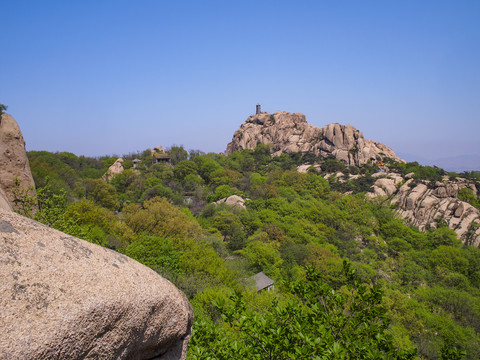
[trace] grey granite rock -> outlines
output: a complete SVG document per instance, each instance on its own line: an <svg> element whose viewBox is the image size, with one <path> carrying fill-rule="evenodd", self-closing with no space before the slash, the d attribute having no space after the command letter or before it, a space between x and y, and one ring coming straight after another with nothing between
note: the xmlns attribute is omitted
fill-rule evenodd
<svg viewBox="0 0 480 360"><path fill-rule="evenodd" d="M185 359L193 318L192 309L184 294L168 281L147 267L123 255L65 234L14 213L0 209L0 333L0 359L143 359Z"/></svg>

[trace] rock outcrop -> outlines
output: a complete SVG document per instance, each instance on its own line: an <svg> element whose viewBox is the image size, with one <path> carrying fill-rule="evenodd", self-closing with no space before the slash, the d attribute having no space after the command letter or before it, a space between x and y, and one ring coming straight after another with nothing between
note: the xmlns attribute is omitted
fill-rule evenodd
<svg viewBox="0 0 480 360"><path fill-rule="evenodd" d="M124 170L123 162L124 162L123 158L118 158L108 169L102 178L103 180L108 181L112 180L115 175L121 174Z"/></svg>
<svg viewBox="0 0 480 360"><path fill-rule="evenodd" d="M313 167L314 170L315 168L315 171L321 171L321 166L318 164L302 164L297 167L297 171L301 173L306 173Z"/></svg>
<svg viewBox="0 0 480 360"><path fill-rule="evenodd" d="M29 196L35 196L35 186L31 172L25 148L25 142L19 127L14 118L8 114L4 113L0 119L0 208L8 210L16 209L14 194L12 192L15 186L15 179L19 179L20 189L27 191Z"/></svg>
<svg viewBox="0 0 480 360"><path fill-rule="evenodd" d="M245 200L241 197L237 195L231 195L231 196L224 198L221 199L215 202L214 203L218 205L221 204L225 204L229 206L236 207L244 209L246 208L245 204Z"/></svg>
<svg viewBox="0 0 480 360"><path fill-rule="evenodd" d="M474 222L480 225L480 211L471 205L457 198L459 190L469 186L475 193L477 189L462 177L452 181L446 177L443 182L438 182L434 184L416 183L412 177L408 175L404 178L396 173L389 173L377 173L378 179L374 182L372 197L380 196L390 198L390 202L397 207L397 211L402 218L406 219L409 224L417 227L421 230L425 230L428 226L437 227L437 219L442 219L447 223L448 227L454 230L461 240L475 246L480 245L480 228L469 230L470 224Z"/></svg>
<svg viewBox="0 0 480 360"><path fill-rule="evenodd" d="M184 294L152 270L129 258L113 251L70 236L12 212L0 210L0 310L1 327L0 338L0 359L139 359L185 359L193 318L192 309Z"/></svg>
<svg viewBox="0 0 480 360"><path fill-rule="evenodd" d="M301 113L279 112L271 113L262 113L250 116L233 135L233 140L227 145L226 155L245 149L253 149L259 144L272 144L273 155L278 155L284 152L293 152L312 153L318 156L333 156L349 165L361 166L369 161L378 161L388 157L403 162L390 148L377 142L364 138L362 133L350 125L331 124L321 128L308 124L305 115Z"/></svg>

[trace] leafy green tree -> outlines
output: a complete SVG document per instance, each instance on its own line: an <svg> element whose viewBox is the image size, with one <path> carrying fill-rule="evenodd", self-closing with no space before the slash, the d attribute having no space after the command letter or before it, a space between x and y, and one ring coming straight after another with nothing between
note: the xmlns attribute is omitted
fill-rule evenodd
<svg viewBox="0 0 480 360"><path fill-rule="evenodd" d="M200 176L204 179L207 184L211 183L213 180L223 169L219 163L213 159L208 155L195 156L194 161L198 167L198 172Z"/></svg>
<svg viewBox="0 0 480 360"><path fill-rule="evenodd" d="M21 181L15 176L13 180L14 186L11 190L14 197L13 202L13 207L15 211L27 217L33 217L34 214L37 208L36 197L34 194L34 188L31 186L26 187L22 186Z"/></svg>
<svg viewBox="0 0 480 360"><path fill-rule="evenodd" d="M184 149L182 145L178 146L173 145L167 152L169 153L172 165L176 165L180 162L188 159L188 152Z"/></svg>
<svg viewBox="0 0 480 360"><path fill-rule="evenodd" d="M181 242L181 249L180 266L182 270L182 274L176 279L175 284L181 288L190 299L199 292L204 291L205 289L219 286L223 284L231 288L236 284L233 280L233 274L225 265L224 260L219 257L218 253L203 240L186 239Z"/></svg>
<svg viewBox="0 0 480 360"><path fill-rule="evenodd" d="M138 204L132 204L125 206L123 210L125 223L137 234L146 233L163 236L162 237L183 239L191 237L196 238L200 236L200 227L196 221L192 219L173 205L172 205L164 198L156 197L146 201L143 205L143 210Z"/></svg>
<svg viewBox="0 0 480 360"><path fill-rule="evenodd" d="M245 245L246 238L243 229L242 223L237 215L229 211L220 211L215 215L210 218L210 221L213 226L219 230L223 237L223 240L228 243L228 248L232 250L238 250L242 249Z"/></svg>
<svg viewBox="0 0 480 360"><path fill-rule="evenodd" d="M430 263L433 268L439 267L443 268L463 274L468 274L469 261L463 256L461 249L454 247L441 245L441 246L431 252L430 259Z"/></svg>
<svg viewBox="0 0 480 360"><path fill-rule="evenodd" d="M174 169L175 178L180 181L182 181L189 175L197 175L198 167L196 163L192 161L187 160L183 160L178 163Z"/></svg>
<svg viewBox="0 0 480 360"><path fill-rule="evenodd" d="M467 353L465 350L458 348L450 341L445 341L443 348L442 346L441 355L441 359L444 360L460 360L465 359Z"/></svg>
<svg viewBox="0 0 480 360"><path fill-rule="evenodd" d="M467 202L478 209L480 209L480 200L474 193L472 189L468 188L463 188L459 190L458 195L457 197L461 200Z"/></svg>
<svg viewBox="0 0 480 360"><path fill-rule="evenodd" d="M254 272L264 271L268 275L275 277L279 275L279 269L283 262L279 251L274 244L257 241L253 241L248 244L242 251L242 255L247 261Z"/></svg>
<svg viewBox="0 0 480 360"><path fill-rule="evenodd" d="M37 190L37 196L38 210L35 215L36 220L57 229L62 229L66 226L64 217L67 207L66 191L62 188L58 188L55 192L51 183L48 181L46 186Z"/></svg>
<svg viewBox="0 0 480 360"><path fill-rule="evenodd" d="M64 228L60 227L59 229L69 234L98 244L104 246L108 246L108 242L107 239L110 232L112 232L115 227L116 220L115 216L111 211L100 206L94 203L90 200L83 199L69 206L68 206L63 216L62 224ZM123 231L127 231L125 228Z"/></svg>
<svg viewBox="0 0 480 360"><path fill-rule="evenodd" d="M135 239L125 250L126 255L155 270L168 277L180 273L180 256L169 239L157 236L143 235L139 235Z"/></svg>
<svg viewBox="0 0 480 360"><path fill-rule="evenodd" d="M118 207L117 194L114 186L111 185L100 179L85 179L85 190L86 198L93 201L101 206L109 209L114 210Z"/></svg>
<svg viewBox="0 0 480 360"><path fill-rule="evenodd" d="M461 245L461 241L453 230L446 227L440 227L427 234L429 240L433 247L437 247L443 245L447 246L460 247Z"/></svg>
<svg viewBox="0 0 480 360"><path fill-rule="evenodd" d="M330 173L341 171L339 172L344 172L346 167L345 166L342 162L334 158L327 158L323 163L321 167L323 172Z"/></svg>

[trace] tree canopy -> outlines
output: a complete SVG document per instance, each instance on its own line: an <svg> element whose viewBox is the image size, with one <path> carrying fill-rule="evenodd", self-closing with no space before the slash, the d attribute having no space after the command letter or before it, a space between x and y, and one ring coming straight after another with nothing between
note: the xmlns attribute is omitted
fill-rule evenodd
<svg viewBox="0 0 480 360"><path fill-rule="evenodd" d="M30 151L28 155L37 190L37 198L28 200L38 203L38 211L32 214L37 220L80 238L117 250L149 266L184 291L194 307L195 323L188 357L192 359L355 359L441 359L480 359L480 249L461 242L453 231L439 223L423 232L407 225L386 202L370 201L364 194L370 190L375 169L368 165L359 168L347 167L336 159L314 159L304 154L287 154L271 157L269 147L262 145L253 150L246 150L226 156L185 150L181 145L169 149L175 164L152 164L150 150L124 155L125 164L140 159L135 168L129 167L108 182L101 178L116 157L90 158L63 152ZM386 164L399 173L414 172L414 181L426 183L444 175L441 169L422 167L416 163L400 164L391 162ZM251 277L261 271L275 281L275 291L257 293ZM213 202L234 194L245 199L245 207L217 205ZM354 179L342 182L323 178L329 172L338 170L358 175ZM299 174L295 168L306 160L319 162L321 168ZM470 189L459 192L459 197L475 206L478 202L478 193ZM473 174L463 174L480 190L480 176Z"/></svg>

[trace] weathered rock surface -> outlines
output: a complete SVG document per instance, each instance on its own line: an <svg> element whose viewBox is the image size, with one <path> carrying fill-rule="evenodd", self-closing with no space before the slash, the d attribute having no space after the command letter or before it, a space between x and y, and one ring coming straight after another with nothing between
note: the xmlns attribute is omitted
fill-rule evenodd
<svg viewBox="0 0 480 360"><path fill-rule="evenodd" d="M193 319L192 309L184 294L152 270L123 255L65 234L11 212L0 210L0 330L0 359L123 359L184 359Z"/></svg>
<svg viewBox="0 0 480 360"><path fill-rule="evenodd" d="M364 138L362 133L350 125L331 124L321 128L308 124L305 115L301 113L278 112L272 113L262 113L250 116L233 135L233 140L227 145L226 155L245 149L253 149L259 144L272 144L273 155L278 155L284 152L309 152L319 156L333 156L349 165L364 165L370 160L376 161L386 158L390 158L403 162L388 146Z"/></svg>
<svg viewBox="0 0 480 360"><path fill-rule="evenodd" d="M15 209L14 198L12 190L15 186L14 179L17 178L20 182L20 189L30 189L29 196L35 196L35 186L31 172L25 148L25 142L19 127L14 118L8 114L4 113L0 119L0 208L8 210Z"/></svg>
<svg viewBox="0 0 480 360"><path fill-rule="evenodd" d="M115 175L121 174L124 170L123 162L124 162L123 158L118 158L108 169L102 178L106 181L108 181L112 180Z"/></svg>
<svg viewBox="0 0 480 360"><path fill-rule="evenodd" d="M312 164L302 164L297 167L297 171L301 173L307 173L312 166L316 171L321 171L321 169L320 165L316 164L310 165Z"/></svg>
<svg viewBox="0 0 480 360"><path fill-rule="evenodd" d="M409 224L417 227L421 230L425 230L428 226L436 227L437 219L441 218L445 220L449 227L454 230L462 240L476 246L480 245L480 227L473 233L468 232L470 224L473 222L480 223L480 211L471 205L457 198L459 190L466 187L472 188L472 190L477 191L475 187L463 178L458 178L453 181L449 181L446 177L444 182L438 182L433 185L428 186L423 183L416 184L411 176L406 175L405 180L401 175L392 172L388 173L379 173L375 175L383 177L376 180L370 197L381 196L389 197L392 204L397 206L397 211L402 218L406 219Z"/></svg>
<svg viewBox="0 0 480 360"><path fill-rule="evenodd" d="M225 204L234 207L242 208L244 209L246 208L245 204L245 200L241 197L237 195L231 195L231 196L224 198L221 199L215 202L214 203L218 205L221 204Z"/></svg>
<svg viewBox="0 0 480 360"><path fill-rule="evenodd" d="M12 207L8 199L3 191L3 190L0 189L0 209L2 209L11 211L12 209Z"/></svg>

